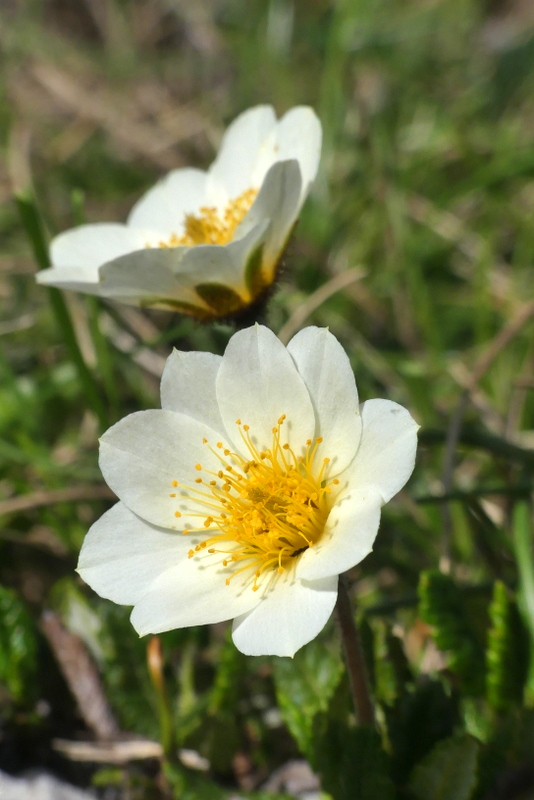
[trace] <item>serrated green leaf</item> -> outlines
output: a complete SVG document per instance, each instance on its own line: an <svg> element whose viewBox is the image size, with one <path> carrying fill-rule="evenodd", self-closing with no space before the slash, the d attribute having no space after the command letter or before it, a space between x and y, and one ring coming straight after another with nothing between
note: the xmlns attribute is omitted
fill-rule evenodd
<svg viewBox="0 0 534 800"><path fill-rule="evenodd" d="M484 652L474 627L469 621L465 603L461 593L452 578L436 570L421 573L418 591L420 600L419 611L421 618L432 627L432 636L438 648L449 654L449 669L458 676L466 693L474 695L482 694L484 687L485 667Z"/></svg>
<svg viewBox="0 0 534 800"><path fill-rule="evenodd" d="M394 706L385 709L388 728L388 736L392 749L393 776L396 781L404 782L415 764L428 754L436 743L452 735L456 719L456 708L453 699L447 695L440 681L422 678L412 691L408 691L400 696Z"/></svg>
<svg viewBox="0 0 534 800"><path fill-rule="evenodd" d="M394 786L389 775L389 760L381 745L380 735L371 727L348 728L345 724L332 719L322 713L316 720L314 727L312 765L319 775L323 789L336 800L393 800L396 795Z"/></svg>
<svg viewBox="0 0 534 800"><path fill-rule="evenodd" d="M343 665L338 643L327 642L321 636L307 645L298 652L293 659L273 658L274 677L278 703L283 719L301 750L304 754L309 754L312 741L313 719L320 712L326 710L343 673Z"/></svg>
<svg viewBox="0 0 534 800"><path fill-rule="evenodd" d="M32 687L35 670L36 656L36 637L33 621L14 591L0 585L0 683L5 684L13 699L19 702L33 695Z"/></svg>
<svg viewBox="0 0 534 800"><path fill-rule="evenodd" d="M486 681L488 702L498 711L504 711L516 703L521 704L529 666L529 646L528 633L523 623L516 605L504 583L497 581L494 587L493 599L490 608L491 627L488 632L488 644L486 653L487 669Z"/></svg>
<svg viewBox="0 0 534 800"><path fill-rule="evenodd" d="M480 743L470 735L462 735L439 742L432 751L414 770L409 783L409 789L417 800L469 800L474 792L477 776L477 766Z"/></svg>

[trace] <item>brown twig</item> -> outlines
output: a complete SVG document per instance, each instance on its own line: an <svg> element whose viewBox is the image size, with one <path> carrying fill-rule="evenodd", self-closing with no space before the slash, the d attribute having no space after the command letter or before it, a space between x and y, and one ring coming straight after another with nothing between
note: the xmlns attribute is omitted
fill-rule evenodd
<svg viewBox="0 0 534 800"><path fill-rule="evenodd" d="M345 578L342 574L339 580L339 586L336 610L341 632L350 684L358 723L364 725L374 725L375 719L374 709L369 690L366 668L359 633L354 618Z"/></svg>
<svg viewBox="0 0 534 800"><path fill-rule="evenodd" d="M106 499L113 499L116 495L105 485L99 485L95 486L77 486L64 489L50 491L42 490L18 497L9 498L0 503L0 516L29 510L40 507L63 502L76 502L89 500Z"/></svg>

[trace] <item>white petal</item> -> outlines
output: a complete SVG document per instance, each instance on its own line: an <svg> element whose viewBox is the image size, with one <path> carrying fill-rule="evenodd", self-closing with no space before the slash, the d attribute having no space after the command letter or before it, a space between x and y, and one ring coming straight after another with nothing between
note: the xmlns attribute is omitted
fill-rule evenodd
<svg viewBox="0 0 534 800"><path fill-rule="evenodd" d="M278 123L276 132L278 149L277 160L281 161L295 158L299 164L302 180L302 201L316 176L320 157L322 134L320 121L314 111L308 107L300 106L291 109L284 115Z"/></svg>
<svg viewBox="0 0 534 800"><path fill-rule="evenodd" d="M154 525L175 530L202 526L202 518L208 515L210 509L193 490L203 488L194 482L198 478L211 479L205 472L196 471L196 464L201 464L203 469L218 472L221 468L220 462L202 441L206 437L213 447L222 436L211 428L183 414L165 410L149 410L134 413L124 418L106 432L100 439L100 468L108 485L131 510ZM203 515L200 519L187 516L195 512ZM175 511L182 512L182 518L176 518ZM173 481L178 481L179 487L173 487Z"/></svg>
<svg viewBox="0 0 534 800"><path fill-rule="evenodd" d="M176 273L176 277L185 279L194 286L206 283L211 284L223 284L233 289L243 298L244 302L248 299L248 291L246 285L245 273L249 254L258 247L265 237L268 225L268 220L260 220L237 241L233 241L225 245L199 245L190 248L184 256Z"/></svg>
<svg viewBox="0 0 534 800"><path fill-rule="evenodd" d="M247 612L258 604L259 599L252 589L252 582L236 576L227 587L226 580L232 573L231 569L222 567L220 554L210 554L204 551L200 555L190 559L186 559L171 567L156 579L145 594L136 604L131 616L131 622L139 634L157 633L177 628L221 622Z"/></svg>
<svg viewBox="0 0 534 800"><path fill-rule="evenodd" d="M102 296L138 305L166 306L175 307L180 310L181 306L204 310L209 309L192 288L190 280L178 274L181 262L186 252L186 248L150 248L136 251L104 265L100 271L100 292Z"/></svg>
<svg viewBox="0 0 534 800"><path fill-rule="evenodd" d="M250 434L256 446L260 449L271 447L273 438L272 429L283 414L287 417L281 431L282 442L288 441L300 456L307 439L313 436L315 425L313 409L306 387L285 347L267 327L257 325L235 333L227 347L217 376L216 391L220 412L228 434L240 451L248 455L240 436L236 420L241 418L242 423L250 425Z"/></svg>
<svg viewBox="0 0 534 800"><path fill-rule="evenodd" d="M101 287L98 281L98 273L94 281L94 272L90 270L83 271L78 268L49 268L36 273L36 281L41 285L70 290L95 295L100 295L101 291Z"/></svg>
<svg viewBox="0 0 534 800"><path fill-rule="evenodd" d="M37 282L49 285L56 285L66 288L80 289L80 283L90 284L99 282L98 268L103 264L118 257L144 247L145 243L145 231L131 231L127 226L114 223L99 223L77 227L67 231L54 238L50 246L50 256L53 267L37 274Z"/></svg>
<svg viewBox="0 0 534 800"><path fill-rule="evenodd" d="M343 500L337 503L331 511L324 531L319 541L301 555L296 568L298 577L309 580L322 578L343 573L360 562L371 550L378 531L382 498L374 486L365 485L352 487L343 496Z"/></svg>
<svg viewBox="0 0 534 800"><path fill-rule="evenodd" d="M161 408L176 412L181 412L207 425L213 429L223 433L224 429L217 402L215 390L216 375L222 360L220 356L206 352L183 352L175 349L168 358L163 373L161 383Z"/></svg>
<svg viewBox="0 0 534 800"><path fill-rule="evenodd" d="M321 454L331 458L329 475L334 476L347 467L356 454L361 434L361 422L356 385L350 362L343 348L327 328L307 327L296 335L289 343L287 347L308 389L314 408L317 424L316 435L325 438Z"/></svg>
<svg viewBox="0 0 534 800"><path fill-rule="evenodd" d="M78 571L83 579L101 596L125 605L134 605L146 592L155 579L173 564L185 560L191 545L188 536L154 527L131 512L123 503L119 502L93 524L85 538L79 557Z"/></svg>
<svg viewBox="0 0 534 800"><path fill-rule="evenodd" d="M257 106L246 111L236 118L225 132L217 157L209 171L211 177L224 186L230 199L234 199L250 188L259 188L263 174L257 184L251 184L252 175L257 164L263 160L263 150L267 151L268 157L265 172L273 161L272 153L276 142L275 137L276 119L274 111L271 106Z"/></svg>
<svg viewBox="0 0 534 800"><path fill-rule="evenodd" d="M362 434L358 451L354 460L342 477L351 487L366 484L373 484L381 494L384 503L388 502L406 483L414 468L417 443L417 431L419 427L405 408L389 400L375 399L363 403L360 408L362 420Z"/></svg>
<svg viewBox="0 0 534 800"><path fill-rule="evenodd" d="M337 597L338 575L319 581L305 582L295 578L294 569L274 580L271 588L252 611L235 619L233 627L233 640L237 648L246 655L266 655L293 656L298 649L311 640L321 631L332 613Z"/></svg>
<svg viewBox="0 0 534 800"><path fill-rule="evenodd" d="M300 199L302 183L298 164L296 160L275 163L269 170L266 176L261 189L250 210L236 230L236 238L242 235L252 227L258 225L264 220L270 220L263 256L263 266L267 279L271 282L274 272L297 217L300 206Z"/></svg>
<svg viewBox="0 0 534 800"><path fill-rule="evenodd" d="M134 206L128 218L128 226L135 228L148 228L168 233L182 234L186 214L197 213L200 207L205 205L207 174L203 171L192 168L183 168L172 171L147 192Z"/></svg>

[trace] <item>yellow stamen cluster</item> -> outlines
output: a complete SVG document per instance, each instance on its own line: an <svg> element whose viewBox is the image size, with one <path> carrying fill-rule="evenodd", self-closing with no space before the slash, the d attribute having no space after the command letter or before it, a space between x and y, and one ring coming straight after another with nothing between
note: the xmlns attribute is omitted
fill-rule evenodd
<svg viewBox="0 0 534 800"><path fill-rule="evenodd" d="M160 241L158 246L167 248L181 246L191 246L201 244L214 244L223 245L232 241L235 230L251 207L257 194L257 189L248 189L235 199L230 201L221 216L216 208L204 206L200 208L199 215L187 214L184 221L184 233L180 236L173 233L168 241Z"/></svg>
<svg viewBox="0 0 534 800"><path fill-rule="evenodd" d="M197 488L181 486L197 501L207 508L206 514L183 514L184 517L203 517L202 526L184 529L186 534L212 528L215 532L188 552L190 558L205 548L211 553L222 553L222 566L234 568L231 576L226 579L227 586L237 574L250 571L253 592L258 589L258 578L272 570L282 573L295 563L295 558L317 542L322 534L331 505L332 486L340 482L336 479L328 481L323 477L330 458L317 459L317 452L323 440L319 437L306 442L304 455L297 456L289 444L281 442L281 429L286 418L283 414L272 429L272 443L269 449L259 451L253 443L248 426L237 419L240 434L250 455L249 459L228 449L219 441L214 448L204 439L205 443L222 464L217 472L203 469L201 464L196 465L196 470L206 475L195 480Z"/></svg>

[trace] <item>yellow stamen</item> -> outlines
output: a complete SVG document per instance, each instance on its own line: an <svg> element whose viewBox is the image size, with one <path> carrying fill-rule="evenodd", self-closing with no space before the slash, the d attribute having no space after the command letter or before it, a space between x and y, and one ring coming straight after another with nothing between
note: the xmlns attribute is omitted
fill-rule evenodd
<svg viewBox="0 0 534 800"><path fill-rule="evenodd" d="M207 446L224 468L214 472L196 465L196 469L207 474L211 479L196 478L195 483L202 483L206 491L190 487L184 487L195 501L210 512L189 513L185 516L199 518L199 527L192 527L188 532L197 533L211 527L209 537L195 546L196 554L207 547L210 554L223 553L222 566L237 565L226 579L227 586L239 574L248 572L254 592L259 588L258 581L268 573L282 573L295 564L298 557L321 538L333 500L332 486L340 484L338 479L329 481L324 477L330 458L316 459L318 447L323 441L321 437L307 440L303 455L298 456L289 444L281 442L281 432L286 416L282 415L272 430L271 447L258 453L247 425L236 421L249 458L224 448L225 459L220 451L223 447L222 442Z"/></svg>
<svg viewBox="0 0 534 800"><path fill-rule="evenodd" d="M230 201L221 214L215 207L202 206L197 214L186 214L184 222L184 233L180 236L174 232L167 241L159 241L158 246L164 248L170 248L180 246L192 246L202 244L212 244L223 245L232 241L236 229L251 207L257 194L257 190L252 188L245 191L236 198Z"/></svg>

